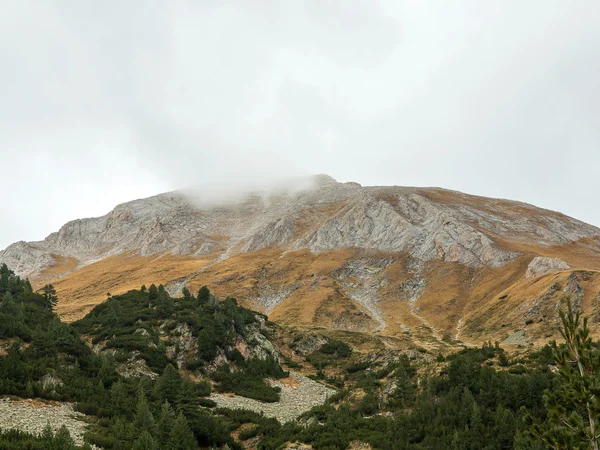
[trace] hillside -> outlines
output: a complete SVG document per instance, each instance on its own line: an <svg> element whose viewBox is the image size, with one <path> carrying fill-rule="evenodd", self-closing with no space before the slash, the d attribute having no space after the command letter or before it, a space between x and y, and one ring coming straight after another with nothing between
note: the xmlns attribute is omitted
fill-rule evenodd
<svg viewBox="0 0 600 450"><path fill-rule="evenodd" d="M567 305L565 324L574 323L573 332L583 339L577 354L587 366L581 374L573 370L573 353L567 345L546 346L534 352L519 350L508 353L497 343L434 354L422 347L404 352L390 346L403 339L326 329L315 331L275 326L261 315L239 306L233 298L218 299L204 286L194 295L184 288L180 296L171 297L162 285L145 286L107 299L78 321L67 325L53 311L60 301L50 286L35 294L29 282L0 265L0 448L8 450L109 450L204 449L257 450L312 449L317 450L481 448L547 449L547 442L567 443L557 448L591 448L586 433L584 401L597 391L600 342L588 339L586 327ZM598 422L600 411L595 403L592 420Z"/></svg>
<svg viewBox="0 0 600 450"><path fill-rule="evenodd" d="M162 282L173 295L186 285L193 293L206 284L218 297L235 296L242 305L265 313L274 322L299 326L377 333L382 336L406 337L423 346L458 340L470 343L510 338L523 344L545 342L553 332L556 304L565 293L574 297L576 303L586 314L593 314L600 299L600 229L552 211L517 202L478 197L436 188L363 187L355 183L339 183L327 176L317 176L310 187L287 187L217 202L206 193L174 192L119 205L104 217L71 221L41 242L17 242L0 253L0 260L31 280L35 288L52 282L61 298L56 310L67 321L78 320L110 294L122 294L145 283ZM591 332L600 333L594 320Z"/></svg>

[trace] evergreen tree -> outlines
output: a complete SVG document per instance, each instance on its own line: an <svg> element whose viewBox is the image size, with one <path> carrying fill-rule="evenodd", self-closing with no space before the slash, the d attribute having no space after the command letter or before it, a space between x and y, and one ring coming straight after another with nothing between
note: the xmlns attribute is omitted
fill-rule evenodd
<svg viewBox="0 0 600 450"><path fill-rule="evenodd" d="M23 303L17 302L9 290L3 296L0 305L0 337L4 336L11 337L15 335L19 335L20 331L23 327L24 317Z"/></svg>
<svg viewBox="0 0 600 450"><path fill-rule="evenodd" d="M165 401L162 406L159 418L158 429L158 438L160 443L164 444L168 442L173 426L175 422L175 414L168 401Z"/></svg>
<svg viewBox="0 0 600 450"><path fill-rule="evenodd" d="M151 412L147 401L144 393L142 388L138 395L138 402L135 415L134 422L134 428L137 433L148 432L152 436L156 435L158 430L155 420Z"/></svg>
<svg viewBox="0 0 600 450"><path fill-rule="evenodd" d="M157 303L160 318L167 318L171 317L174 311L174 305L173 301L165 290L160 290L159 288Z"/></svg>
<svg viewBox="0 0 600 450"><path fill-rule="evenodd" d="M580 313L573 310L570 300L566 300L567 309L559 312L561 323L560 332L565 344L558 345L555 341L551 343L555 359L559 369L554 386L545 392L544 398L549 424L533 423L529 415L530 434L542 440L552 449L589 449L598 450L599 444L600 402L600 352L591 339L586 317L581 320Z"/></svg>
<svg viewBox="0 0 600 450"><path fill-rule="evenodd" d="M194 450L198 448L198 445L196 439L193 434L184 415L180 413L173 426L167 448L174 450Z"/></svg>
<svg viewBox="0 0 600 450"><path fill-rule="evenodd" d="M110 390L110 396L112 411L117 415L126 416L129 412L129 405L130 401L129 397L129 393L125 384L122 380L118 380L117 382L113 384Z"/></svg>
<svg viewBox="0 0 600 450"><path fill-rule="evenodd" d="M138 438L133 445L132 450L160 450L156 442L152 436L148 431L144 430L141 433Z"/></svg>
<svg viewBox="0 0 600 450"><path fill-rule="evenodd" d="M150 300L153 301L157 299L158 297L158 289L155 284L151 284L151 285L148 291L149 297Z"/></svg>
<svg viewBox="0 0 600 450"><path fill-rule="evenodd" d="M190 300L192 297L192 295L190 291L187 287L184 287L182 290L182 294L185 300Z"/></svg>
<svg viewBox="0 0 600 450"><path fill-rule="evenodd" d="M198 407L198 394L196 385L190 381L186 379L187 380L182 380L177 401L178 406L180 411L184 413L188 418L192 415L197 411Z"/></svg>
<svg viewBox="0 0 600 450"><path fill-rule="evenodd" d="M27 398L31 398L34 397L34 392L33 385L31 380L28 380L26 386L25 395Z"/></svg>
<svg viewBox="0 0 600 450"><path fill-rule="evenodd" d="M67 449L74 446L74 442L71 436L69 431L64 424L58 430L55 436L56 449Z"/></svg>
<svg viewBox="0 0 600 450"><path fill-rule="evenodd" d="M395 388L388 398L388 404L392 407L405 407L412 403L415 391L410 378L404 366L400 366L394 373L395 377L394 384L395 382Z"/></svg>
<svg viewBox="0 0 600 450"><path fill-rule="evenodd" d="M207 286L202 286L199 291L197 296L198 300L201 304L206 304L209 302L210 298L210 292Z"/></svg>
<svg viewBox="0 0 600 450"><path fill-rule="evenodd" d="M502 351L499 355L499 362L500 366L505 367L509 366L510 364L510 362L507 357L504 351Z"/></svg>
<svg viewBox="0 0 600 450"><path fill-rule="evenodd" d="M155 385L155 396L162 402L167 401L171 404L175 404L178 399L179 393L181 386L181 377L178 372L172 364L168 364L165 368L162 375L160 376Z"/></svg>
<svg viewBox="0 0 600 450"><path fill-rule="evenodd" d="M47 301L50 308L54 308L58 300L54 286L51 284L46 284L41 290L41 292L43 296L46 300Z"/></svg>

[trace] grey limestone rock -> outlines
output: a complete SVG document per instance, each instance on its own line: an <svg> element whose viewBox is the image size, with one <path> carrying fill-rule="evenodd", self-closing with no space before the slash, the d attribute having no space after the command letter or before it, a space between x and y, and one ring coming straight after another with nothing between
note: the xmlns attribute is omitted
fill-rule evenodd
<svg viewBox="0 0 600 450"><path fill-rule="evenodd" d="M71 221L41 242L16 242L0 253L0 263L6 263L19 275L31 276L56 263L55 256L76 258L82 266L113 255L128 253L145 256L162 253L178 255L197 255L215 252L220 260L239 253L275 247L285 250L309 249L313 253L350 247L383 252L405 252L422 261L439 259L476 267L486 266L499 267L519 255L496 243L500 241L526 242L543 246L563 244L600 235L600 229L560 214L517 202L482 198L435 188L387 187L364 187L354 183L340 183L323 175L315 177L301 189L282 189L249 194L219 201L205 201L203 192L172 192L121 204L105 216Z"/></svg>
<svg viewBox="0 0 600 450"><path fill-rule="evenodd" d="M562 260L558 258L539 257L535 257L529 265L525 275L526 278L539 277L537 276L545 275L550 273L564 270L568 270L570 266Z"/></svg>

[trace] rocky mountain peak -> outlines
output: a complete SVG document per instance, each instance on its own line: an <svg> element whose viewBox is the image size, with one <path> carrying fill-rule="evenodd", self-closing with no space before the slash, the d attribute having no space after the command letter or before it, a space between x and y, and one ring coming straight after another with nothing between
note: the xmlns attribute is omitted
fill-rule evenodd
<svg viewBox="0 0 600 450"><path fill-rule="evenodd" d="M236 201L201 203L188 192L173 192L121 204L105 216L71 221L42 241L29 243L19 242L0 252L0 262L5 262L21 275L32 275L55 263L57 256L75 258L81 266L109 256L130 252L144 256L161 253L177 255L198 255L216 252L221 259L240 253L275 247L285 250L307 249L314 252L352 248L394 253L403 252L421 261L440 260L454 262L473 267L499 267L521 254L506 243L523 242L543 246L565 244L582 239L600 235L599 229L554 212L516 202L482 198L436 188L384 187L363 187L356 183L340 183L328 175L317 175L299 188L274 190L258 195L237 196Z"/></svg>

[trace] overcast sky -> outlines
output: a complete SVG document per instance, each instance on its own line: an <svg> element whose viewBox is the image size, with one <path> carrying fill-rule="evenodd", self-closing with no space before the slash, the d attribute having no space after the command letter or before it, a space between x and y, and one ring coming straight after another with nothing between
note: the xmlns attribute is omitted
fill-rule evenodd
<svg viewBox="0 0 600 450"><path fill-rule="evenodd" d="M339 180L381 185L440 186L476 194L528 201L600 225L600 4L599 0L408 1L297 0L215 1L88 1L0 0L0 189L0 249L14 241L41 239L70 219L102 215L124 201L195 184L229 183L239 185L260 180L324 172Z"/></svg>

